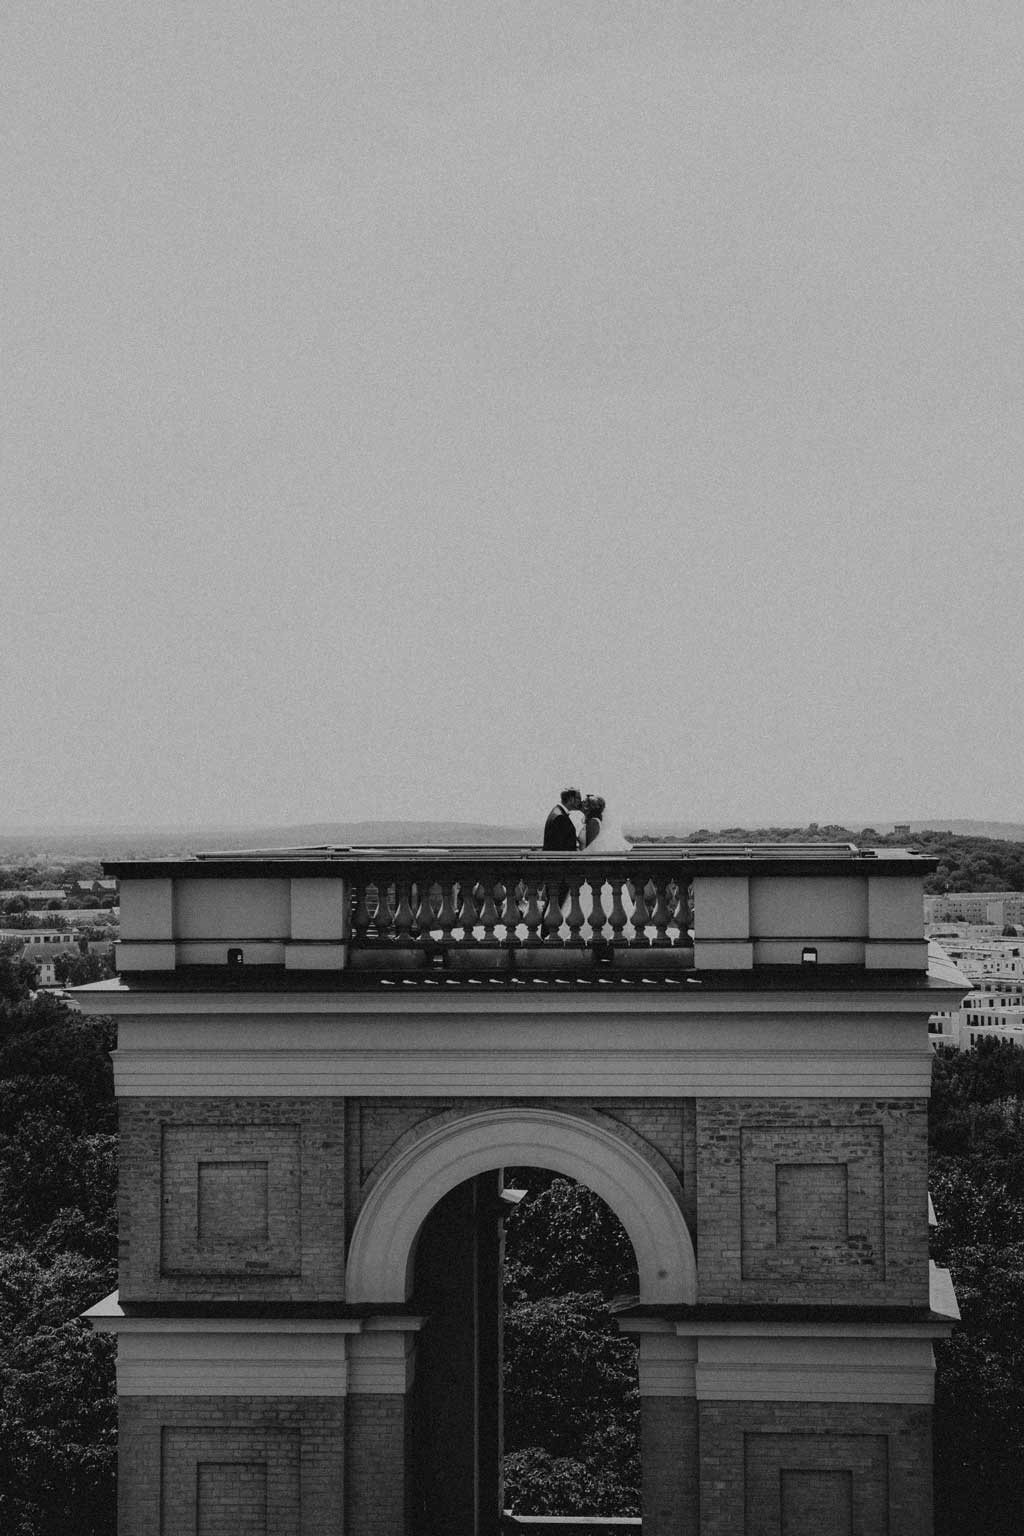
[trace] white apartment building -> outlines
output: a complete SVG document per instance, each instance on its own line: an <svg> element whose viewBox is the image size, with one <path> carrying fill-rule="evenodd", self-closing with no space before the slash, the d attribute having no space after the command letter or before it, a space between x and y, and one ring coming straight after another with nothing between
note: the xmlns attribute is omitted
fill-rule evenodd
<svg viewBox="0 0 1024 1536"><path fill-rule="evenodd" d="M967 1049L985 1038L1006 1039L1024 1047L1024 980L1007 978L988 981L974 989L964 1000L959 1010L933 1013L929 1021L929 1032L933 1045L951 1045L958 1049Z"/></svg>
<svg viewBox="0 0 1024 1536"><path fill-rule="evenodd" d="M950 925L932 924L927 929L929 939L940 946L949 958L973 981L979 982L996 978L1024 978L1024 939L998 937L998 931L988 926L960 924L954 929Z"/></svg>

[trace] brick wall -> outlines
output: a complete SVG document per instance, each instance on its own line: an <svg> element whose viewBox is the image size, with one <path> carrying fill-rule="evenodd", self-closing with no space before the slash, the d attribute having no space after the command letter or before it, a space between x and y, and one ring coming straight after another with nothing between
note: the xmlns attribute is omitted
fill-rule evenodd
<svg viewBox="0 0 1024 1536"><path fill-rule="evenodd" d="M119 1403L119 1531L129 1536L342 1536L346 1402L344 1398L168 1397L126 1397Z"/></svg>
<svg viewBox="0 0 1024 1536"><path fill-rule="evenodd" d="M699 1536L699 1464L696 1399L662 1396L641 1398L641 1433L643 1476L643 1536Z"/></svg>
<svg viewBox="0 0 1024 1536"><path fill-rule="evenodd" d="M364 1189L401 1138L444 1113L471 1114L510 1107L551 1109L570 1114L595 1112L630 1131L635 1144L661 1155L684 1187L684 1214L696 1223L696 1119L693 1099L625 1099L594 1103L557 1099L497 1099L442 1097L417 1098L363 1098L347 1100L350 1131L349 1177L350 1209L355 1212ZM685 1201L689 1201L692 1210L685 1210Z"/></svg>
<svg viewBox="0 0 1024 1536"><path fill-rule="evenodd" d="M120 1100L119 1216L120 1220L120 1284L122 1301L203 1300L337 1300L343 1296L345 1223L344 1162L345 1100L335 1099L138 1098Z"/></svg>
<svg viewBox="0 0 1024 1536"><path fill-rule="evenodd" d="M509 1101L423 1099L127 1099L121 1101L121 1288L124 1301L259 1299L305 1301L342 1299L345 1244L369 1181L398 1141L444 1112L476 1113ZM735 1100L615 1100L594 1107L664 1159L682 1183L684 1213L697 1232L702 1300L722 1302L806 1301L922 1304L927 1300L926 1227L926 1117L924 1101ZM573 1110L574 1105L537 1099L527 1105Z"/></svg>
<svg viewBox="0 0 1024 1536"><path fill-rule="evenodd" d="M406 1398L393 1394L358 1394L348 1398L347 1461L349 1472L346 1490L344 1536L403 1536L405 1528L409 1474L405 1422ZM323 1536L332 1536L336 1527L324 1527Z"/></svg>
<svg viewBox="0 0 1024 1536"><path fill-rule="evenodd" d="M683 1211L692 1233L696 1230L697 1203L696 1132L696 1101L692 1099L622 1099L598 1104L594 1106L611 1119L627 1126L664 1157L681 1183L683 1191Z"/></svg>
<svg viewBox="0 0 1024 1536"><path fill-rule="evenodd" d="M926 1200L927 1178L927 1122L925 1101L781 1100L702 1099L697 1102L699 1287L702 1302L794 1302L927 1304L928 1294Z"/></svg>
<svg viewBox="0 0 1024 1536"><path fill-rule="evenodd" d="M133 1098L120 1101L120 1288L123 1301L327 1301L343 1299L345 1248L367 1187L398 1141L445 1113L470 1114L508 1105L509 1101L426 1097L419 1099ZM594 1106L638 1148L661 1156L684 1184L684 1214L696 1222L695 1115L692 1101L636 1100ZM521 1104L573 1112L582 1106L551 1100L533 1100Z"/></svg>
<svg viewBox="0 0 1024 1536"><path fill-rule="evenodd" d="M931 1486L931 1410L925 1407L894 1405L703 1402L699 1411L701 1464L701 1536L847 1536L928 1536L932 1529Z"/></svg>

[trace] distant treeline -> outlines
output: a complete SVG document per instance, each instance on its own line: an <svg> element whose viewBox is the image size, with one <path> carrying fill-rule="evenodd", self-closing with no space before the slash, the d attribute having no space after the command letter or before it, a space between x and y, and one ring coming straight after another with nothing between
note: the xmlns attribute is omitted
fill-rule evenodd
<svg viewBox="0 0 1024 1536"><path fill-rule="evenodd" d="M926 830L903 836L881 833L873 828L852 829L835 824L821 825L813 822L803 827L726 828L718 830L703 828L681 840L688 843L724 842L748 844L765 843L853 842L860 846L908 848L939 860L938 870L925 878L925 891L932 894L960 891L1024 891L1024 842L962 835ZM678 842L676 836L644 837L643 842Z"/></svg>

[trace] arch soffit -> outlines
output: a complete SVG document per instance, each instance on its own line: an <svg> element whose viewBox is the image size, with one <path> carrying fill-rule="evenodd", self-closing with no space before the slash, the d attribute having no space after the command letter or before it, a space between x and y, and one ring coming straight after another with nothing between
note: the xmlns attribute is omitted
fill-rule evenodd
<svg viewBox="0 0 1024 1536"><path fill-rule="evenodd" d="M457 1184L488 1170L515 1164L549 1167L588 1186L607 1203L625 1227L636 1254L642 1303L687 1303L696 1300L696 1264L689 1232L678 1202L675 1179L667 1182L632 1144L593 1118L523 1107L444 1117L410 1141L377 1177L366 1198L354 1230L347 1264L346 1297L350 1303L392 1303L405 1301L410 1293L416 1241L421 1225L438 1201Z"/></svg>

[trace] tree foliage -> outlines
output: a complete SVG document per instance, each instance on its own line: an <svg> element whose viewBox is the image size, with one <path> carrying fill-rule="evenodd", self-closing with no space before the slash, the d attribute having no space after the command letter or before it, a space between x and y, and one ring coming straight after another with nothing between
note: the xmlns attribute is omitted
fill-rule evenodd
<svg viewBox="0 0 1024 1536"><path fill-rule="evenodd" d="M113 1340L91 1332L79 1315L116 1284L115 1112L109 1055L113 1026L84 1021L51 996L33 993L36 967L11 955L1 955L0 970L0 1527L7 1536L113 1536L115 1520L113 1497L116 1419L113 1391Z"/></svg>
<svg viewBox="0 0 1024 1536"><path fill-rule="evenodd" d="M113 966L108 958L91 952L76 954L63 954L55 958L54 967L56 978L62 985L73 986L85 985L110 977L113 973Z"/></svg>
<svg viewBox="0 0 1024 1536"><path fill-rule="evenodd" d="M936 1348L937 1371L935 1421L936 1536L1016 1536L1024 1523L1024 1465L1019 1454L1024 1438L1024 1051L1007 1041L985 1040L969 1052L941 1051L935 1058L930 1119L933 1197L938 1219L932 1247L934 1260L952 1271L963 1325Z"/></svg>
<svg viewBox="0 0 1024 1536"><path fill-rule="evenodd" d="M754 828L732 827L716 831L703 828L682 840L691 844L712 841L744 844L775 843L851 842L876 847L906 847L939 860L937 871L925 877L925 891L934 894L961 891L1024 891L1024 842L929 830L914 832L906 836L879 833L872 827L853 829L837 824L811 824L802 827L778 826ZM675 837L643 837L641 842L678 841Z"/></svg>
<svg viewBox="0 0 1024 1536"><path fill-rule="evenodd" d="M635 1256L621 1224L590 1190L570 1180L533 1171L518 1174L531 1191L506 1222L504 1356L505 1506L518 1514L634 1514L639 1512L639 1411L635 1342L619 1334L608 1304L616 1294L637 1290Z"/></svg>

